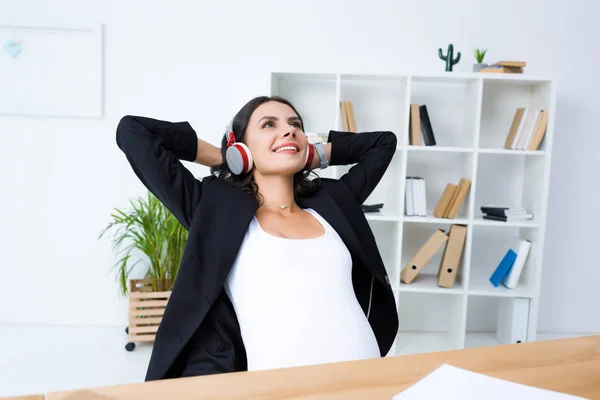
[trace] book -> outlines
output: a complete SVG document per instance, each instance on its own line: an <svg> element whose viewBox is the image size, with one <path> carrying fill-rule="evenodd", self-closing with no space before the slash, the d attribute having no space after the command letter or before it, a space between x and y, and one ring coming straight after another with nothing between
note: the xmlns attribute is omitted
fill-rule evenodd
<svg viewBox="0 0 600 400"><path fill-rule="evenodd" d="M480 69L480 72L485 73L523 73L523 69L518 67L500 66L493 65Z"/></svg>
<svg viewBox="0 0 600 400"><path fill-rule="evenodd" d="M514 67L520 68L524 68L525 67L527 63L523 61L500 61L493 64L491 65L494 66Z"/></svg>
<svg viewBox="0 0 600 400"><path fill-rule="evenodd" d="M342 128L343 131L349 132L350 130L348 122L347 110L344 101L340 101L340 113Z"/></svg>
<svg viewBox="0 0 600 400"><path fill-rule="evenodd" d="M448 208L451 203L455 193L459 186L451 183L447 183L445 188L432 214L437 218L444 218L447 213Z"/></svg>
<svg viewBox="0 0 600 400"><path fill-rule="evenodd" d="M526 150L538 150L547 129L548 117L548 111L540 108L532 108L520 107L515 112L503 147L507 149Z"/></svg>
<svg viewBox="0 0 600 400"><path fill-rule="evenodd" d="M362 203L361 208L365 213L378 212L382 209L384 204L382 203L375 203L377 204L366 205L368 204L363 204Z"/></svg>
<svg viewBox="0 0 600 400"><path fill-rule="evenodd" d="M410 104L409 125L409 144L412 145L418 146L422 145L421 120L420 115L420 109L419 104Z"/></svg>
<svg viewBox="0 0 600 400"><path fill-rule="evenodd" d="M340 109L342 126L344 131L356 133L357 131L356 123L353 108L352 101L340 101Z"/></svg>
<svg viewBox="0 0 600 400"><path fill-rule="evenodd" d="M414 176L406 177L405 190L405 216L427 216L426 203L426 195L425 178Z"/></svg>
<svg viewBox="0 0 600 400"><path fill-rule="evenodd" d="M513 237L511 243L510 247L517 255L513 265L502 280L502 284L509 289L515 289L518 284L521 275L531 247L531 241L518 237Z"/></svg>
<svg viewBox="0 0 600 400"><path fill-rule="evenodd" d="M471 184L471 180L465 178L461 178L458 185L458 188L448 208L447 213L444 217L451 219L455 218L460 207L464 201L469 190Z"/></svg>
<svg viewBox="0 0 600 400"><path fill-rule="evenodd" d="M483 214L482 217L484 219L501 221L508 222L531 220L534 216L533 214L528 212L525 208L520 207L506 206L498 206L484 205L479 208Z"/></svg>
<svg viewBox="0 0 600 400"><path fill-rule="evenodd" d="M436 141L426 105L422 105L419 107L420 111L421 132L423 137L423 141L426 146L432 146L436 145Z"/></svg>
<svg viewBox="0 0 600 400"><path fill-rule="evenodd" d="M414 104L410 104L409 123L409 144L417 146L424 145L429 146L433 146L437 144L435 138L430 118L426 105Z"/></svg>
<svg viewBox="0 0 600 400"><path fill-rule="evenodd" d="M489 279L493 286L498 287L506 274L508 273L510 269L513 265L516 259L517 255L515 251L511 249L508 249L504 256L494 271L492 275Z"/></svg>

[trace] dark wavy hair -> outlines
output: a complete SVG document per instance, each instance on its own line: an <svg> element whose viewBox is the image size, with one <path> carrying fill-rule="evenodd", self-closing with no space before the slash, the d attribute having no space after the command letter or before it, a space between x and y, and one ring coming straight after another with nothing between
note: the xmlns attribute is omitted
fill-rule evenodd
<svg viewBox="0 0 600 400"><path fill-rule="evenodd" d="M245 143L246 131L251 117L254 111L261 105L268 102L273 101L279 102L288 105L299 117L302 129L304 130L304 122L301 115L291 103L285 98L278 96L258 96L247 102L237 113L234 117L232 125L234 134L237 142ZM235 186L250 194L254 195L261 205L260 195L258 191L258 187L253 178L253 171L239 175L232 174L225 161L221 164L211 168L211 173L222 179L229 181ZM313 179L309 179L310 171L299 171L293 176L294 193L296 200L300 197L308 197L316 192L320 183L319 178ZM221 149L222 159L226 161L226 149L227 139L224 134L221 143Z"/></svg>

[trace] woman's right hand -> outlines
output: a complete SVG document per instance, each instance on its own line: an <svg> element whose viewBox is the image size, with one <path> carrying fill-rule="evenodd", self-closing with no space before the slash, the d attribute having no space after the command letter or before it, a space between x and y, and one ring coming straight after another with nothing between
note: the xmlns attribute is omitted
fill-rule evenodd
<svg viewBox="0 0 600 400"><path fill-rule="evenodd" d="M204 166L211 167L219 165L223 163L223 158L221 154L221 149L201 139L198 139L198 143L197 154L194 162Z"/></svg>

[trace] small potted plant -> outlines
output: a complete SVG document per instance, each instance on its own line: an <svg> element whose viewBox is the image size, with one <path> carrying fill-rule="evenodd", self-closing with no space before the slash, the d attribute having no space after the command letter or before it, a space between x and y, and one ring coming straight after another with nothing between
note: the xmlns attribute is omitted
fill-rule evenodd
<svg viewBox="0 0 600 400"><path fill-rule="evenodd" d="M111 215L112 219L98 237L103 238L107 233L112 232L112 248L119 258L113 267L116 271L119 291L122 296L129 296L129 324L125 332L129 335L129 343L124 347L131 352L135 347L134 342L146 342L153 341L171 293L172 286L177 275L187 239L188 232L173 215L155 196L148 192L145 198L141 197L130 201L131 210L123 211L116 208ZM143 268L138 277L133 278L133 268L140 263Z"/></svg>
<svg viewBox="0 0 600 400"><path fill-rule="evenodd" d="M475 49L474 51L474 55L477 62L477 63L473 65L473 72L480 72L480 70L489 66L485 63L483 63L484 58L487 51L487 49Z"/></svg>

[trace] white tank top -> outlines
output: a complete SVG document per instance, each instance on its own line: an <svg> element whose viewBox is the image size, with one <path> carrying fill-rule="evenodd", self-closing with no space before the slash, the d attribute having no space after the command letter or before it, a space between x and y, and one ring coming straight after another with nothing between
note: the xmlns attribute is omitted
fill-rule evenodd
<svg viewBox="0 0 600 400"><path fill-rule="evenodd" d="M373 332L356 298L352 283L352 257L337 233L315 210L307 209L325 228L325 234L313 239L290 239L274 236L263 230L255 217L251 222L235 262L227 278L225 289L232 302L240 324L241 332L247 355L249 370L258 370L337 362L380 357L379 347Z"/></svg>

